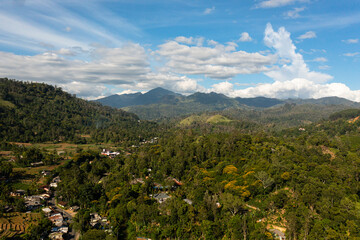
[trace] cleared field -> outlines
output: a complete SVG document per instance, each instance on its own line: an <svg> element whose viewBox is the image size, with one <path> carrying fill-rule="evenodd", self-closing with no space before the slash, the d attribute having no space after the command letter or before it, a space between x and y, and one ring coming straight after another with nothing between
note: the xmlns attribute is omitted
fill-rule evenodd
<svg viewBox="0 0 360 240"><path fill-rule="evenodd" d="M41 213L23 213L15 212L13 213L5 213L0 219L0 239L4 239L13 237L16 235L20 235L26 232L26 230L30 225L31 224L37 224L37 223L41 217Z"/></svg>

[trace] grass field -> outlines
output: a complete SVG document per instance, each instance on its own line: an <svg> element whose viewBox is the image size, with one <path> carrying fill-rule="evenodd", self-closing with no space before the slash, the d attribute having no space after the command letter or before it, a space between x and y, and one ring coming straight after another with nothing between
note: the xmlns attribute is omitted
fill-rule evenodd
<svg viewBox="0 0 360 240"><path fill-rule="evenodd" d="M0 239L5 239L9 238L25 233L27 228L32 224L37 224L37 223L41 217L41 213L21 213L16 212L12 213L5 213L0 219Z"/></svg>

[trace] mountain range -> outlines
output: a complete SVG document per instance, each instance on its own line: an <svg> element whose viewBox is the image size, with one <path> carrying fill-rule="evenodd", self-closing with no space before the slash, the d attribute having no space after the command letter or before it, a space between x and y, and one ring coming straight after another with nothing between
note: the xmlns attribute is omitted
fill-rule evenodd
<svg viewBox="0 0 360 240"><path fill-rule="evenodd" d="M117 94L102 98L95 101L104 105L123 109L136 114L143 119L157 119L165 117L170 117L179 116L208 111L220 111L230 109L264 109L287 105L315 105L330 106L334 105L347 107L360 108L360 103L354 102L343 98L335 97L328 97L317 99L280 99L263 97L247 98L235 97L237 98L231 98L219 93L205 93L197 92L190 95L186 96L159 87L144 93L137 92L137 93L117 95Z"/></svg>

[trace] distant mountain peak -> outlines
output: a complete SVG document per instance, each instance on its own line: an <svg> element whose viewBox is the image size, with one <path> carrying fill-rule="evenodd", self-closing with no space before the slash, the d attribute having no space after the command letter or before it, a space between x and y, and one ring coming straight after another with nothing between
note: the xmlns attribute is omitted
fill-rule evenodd
<svg viewBox="0 0 360 240"><path fill-rule="evenodd" d="M165 89L161 87L156 87L158 88L155 88L151 90L150 90L143 95L150 94L154 94L169 95L173 95L177 94L169 90Z"/></svg>

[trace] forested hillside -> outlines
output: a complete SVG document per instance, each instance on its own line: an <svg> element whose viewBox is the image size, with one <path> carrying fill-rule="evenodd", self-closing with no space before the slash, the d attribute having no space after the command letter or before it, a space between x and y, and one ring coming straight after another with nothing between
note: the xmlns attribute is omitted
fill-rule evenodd
<svg viewBox="0 0 360 240"><path fill-rule="evenodd" d="M26 194L41 194L44 190L40 183L48 184L55 179L60 179L49 193L55 202L62 202L65 208L77 205L80 209L71 221L70 227L82 235L84 239L135 239L141 237L156 239L276 239L280 234L291 240L304 239L360 239L360 109L346 109L345 105L320 105L287 103L279 107L264 110L246 109L229 109L225 111L210 112L173 119L161 125L139 120L136 115L76 98L58 88L44 84L19 82L13 80L1 79L1 131L2 137L0 167L0 214L11 208L18 213L26 211L24 198L10 195L21 187L26 189ZM37 223L23 235L18 234L20 239L33 239L26 236L41 233L45 235L50 232L51 222L43 225ZM39 148L11 142L49 142ZM223 99L215 95L213 105L222 104ZM78 142L69 148L65 149L64 142ZM95 213L102 220L94 224ZM33 166L41 159L41 169ZM199 101L206 95L194 95ZM47 170L50 175L43 176L42 170ZM31 175L30 184L25 178ZM7 234L11 232L6 224Z"/></svg>
<svg viewBox="0 0 360 240"><path fill-rule="evenodd" d="M360 155L358 150L360 146L360 138L359 133L360 121L340 117L336 121L324 121L301 128L288 129L277 137L260 131L250 135L243 132L241 128L229 130L198 128L173 130L157 144L145 145L134 150L133 155L120 157L113 160L98 157L88 152L79 153L71 162L59 171L62 181L60 188L61 195L72 204L79 204L84 208L77 216L75 226L84 233L91 231L86 219L93 210L109 217L117 238L133 239L139 235L155 239L275 239L275 229L284 233L288 239L358 239L360 235L360 183ZM159 196L164 198L161 202Z"/></svg>
<svg viewBox="0 0 360 240"><path fill-rule="evenodd" d="M154 124L144 121L140 121L136 115L125 111L103 106L96 103L77 98L65 92L60 88L45 84L24 82L6 79L0 79L0 132L3 140L20 142L69 141L80 143L91 142L117 142L144 137L150 133L154 127Z"/></svg>

